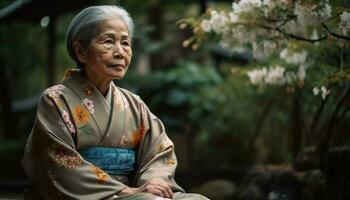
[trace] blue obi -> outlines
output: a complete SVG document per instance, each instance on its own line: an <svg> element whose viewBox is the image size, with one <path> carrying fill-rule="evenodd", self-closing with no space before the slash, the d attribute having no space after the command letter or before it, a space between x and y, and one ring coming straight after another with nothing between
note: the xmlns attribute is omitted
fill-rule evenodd
<svg viewBox="0 0 350 200"><path fill-rule="evenodd" d="M79 149L78 151L84 159L90 162L98 167L110 175L130 175L135 169L135 151L130 149L119 148L97 147L93 147L89 148Z"/></svg>

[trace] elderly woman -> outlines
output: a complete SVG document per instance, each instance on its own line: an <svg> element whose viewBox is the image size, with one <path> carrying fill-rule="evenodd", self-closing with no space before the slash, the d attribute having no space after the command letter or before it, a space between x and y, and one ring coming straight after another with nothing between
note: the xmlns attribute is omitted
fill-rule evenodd
<svg viewBox="0 0 350 200"><path fill-rule="evenodd" d="M184 193L183 189L174 182L174 174L177 162L174 152L174 145L167 135L161 121L151 113L142 100L137 96L126 90L114 85L113 80L123 78L128 68L132 56L131 41L134 28L132 20L127 12L122 8L115 6L93 6L83 10L72 21L68 29L66 37L68 52L77 64L78 69L68 70L61 84L51 87L44 91L39 102L35 124L29 137L22 162L22 166L33 186L25 194L25 199L82 199L86 200L109 199L208 199L200 195Z"/></svg>

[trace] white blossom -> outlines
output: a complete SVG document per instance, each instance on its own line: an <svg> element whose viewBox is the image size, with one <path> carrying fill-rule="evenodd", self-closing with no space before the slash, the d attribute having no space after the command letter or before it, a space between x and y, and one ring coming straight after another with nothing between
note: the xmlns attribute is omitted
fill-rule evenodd
<svg viewBox="0 0 350 200"><path fill-rule="evenodd" d="M299 67L297 73L293 75L290 74L292 73L289 73L288 78L286 77L288 83L290 83L297 80L302 81L305 79L306 75L306 63L307 53L306 51L298 52L294 52L287 48L284 48L280 53L279 55L281 59L283 59L286 63L291 64L298 65Z"/></svg>
<svg viewBox="0 0 350 200"><path fill-rule="evenodd" d="M331 10L332 12L331 6L327 3L321 5L317 5L307 6L297 3L295 5L294 13L297 17L296 20L292 20L287 23L284 27L287 32L295 34L301 34L305 35L307 31L307 27L312 26L318 25L322 22L331 17Z"/></svg>
<svg viewBox="0 0 350 200"><path fill-rule="evenodd" d="M301 66L300 64L298 71L296 72L292 70L288 70L288 72L284 67L277 65L268 68L264 67L260 69L255 69L248 72L247 75L252 85L276 85L291 84L298 81L302 81L304 80L306 76L306 72L305 70L306 66L302 64Z"/></svg>
<svg viewBox="0 0 350 200"><path fill-rule="evenodd" d="M239 19L239 15L238 15L233 12L229 12L229 18L231 23L237 23Z"/></svg>
<svg viewBox="0 0 350 200"><path fill-rule="evenodd" d="M210 18L201 21L201 28L206 32L213 32L221 37L219 43L222 47L238 52L244 52L251 48L254 58L261 59L266 58L277 50L277 46L280 47L288 46L282 41L287 39L272 30L268 30L254 25L260 23L259 18L262 12L266 18L276 19L284 22L274 22L277 20L264 20L268 27L277 27L281 24L283 31L289 33L313 39L318 39L320 36L315 27L331 17L332 12L332 8L327 0L321 1L321 4L303 4L298 1L294 4L287 0L239 0L232 3L232 10L228 12L211 11ZM309 65L307 61L308 55L307 51L293 51L287 48L280 50L279 57L287 63L294 66L294 68L286 68L279 66L265 67L247 72L250 82L254 85L273 85L292 84L298 81L304 81L306 77L306 70ZM339 28L346 32L350 30L350 13L344 12L341 16L341 21L339 24ZM327 94L327 89L314 87L313 91L316 96L315 91L318 90L317 94L321 94L323 100ZM291 20L289 16L294 14L296 17ZM310 30L313 30L312 35L308 34ZM277 38L279 43L273 42Z"/></svg>
<svg viewBox="0 0 350 200"><path fill-rule="evenodd" d="M222 47L238 52L243 52L248 50L246 44L252 43L256 41L256 34L252 31L247 30L247 28L243 25L235 25L235 26L231 28L228 34L222 34L219 43Z"/></svg>
<svg viewBox="0 0 350 200"><path fill-rule="evenodd" d="M299 29L300 29L304 30L306 26L312 23L313 22L310 22L312 18L312 10L314 7L315 6L310 7L306 7L301 5L300 3L296 3L294 13L297 17L297 24L299 25Z"/></svg>
<svg viewBox="0 0 350 200"><path fill-rule="evenodd" d="M319 34L318 36L318 31L315 29L314 29L311 36L310 35L310 39L311 39L315 40L320 38ZM315 42L314 44L315 46L319 46L319 42Z"/></svg>
<svg viewBox="0 0 350 200"><path fill-rule="evenodd" d="M318 10L312 12L312 16L315 20L322 21L323 21L331 17L332 16L331 14L332 10L331 6L327 3L323 5L322 4L322 8Z"/></svg>
<svg viewBox="0 0 350 200"><path fill-rule="evenodd" d="M316 25L318 25L326 20L331 17L332 9L332 7L326 2L323 3L318 5L309 5L305 6L300 3L295 3L294 13L297 17L293 20L289 20L283 27L285 31L289 33L296 34L306 35L308 27L312 27Z"/></svg>
<svg viewBox="0 0 350 200"><path fill-rule="evenodd" d="M348 34L347 33L350 29L350 13L349 13L345 11L340 15L340 21L339 25L338 25L340 29L341 29L344 34Z"/></svg>
<svg viewBox="0 0 350 200"><path fill-rule="evenodd" d="M285 68L279 66L275 66L275 67L270 69L267 74L265 78L265 82L272 85L280 85L284 83L285 82L284 77Z"/></svg>
<svg viewBox="0 0 350 200"><path fill-rule="evenodd" d="M306 75L306 73L305 68L306 68L304 64L300 64L302 65L299 65L299 70L298 68L297 76L299 81L303 81L305 79Z"/></svg>
<svg viewBox="0 0 350 200"><path fill-rule="evenodd" d="M256 39L256 35L252 32L254 31L248 31L246 27L242 25L237 25L239 26L236 26L231 29L232 33L231 37L233 37L237 40L235 41L238 42L242 45L245 43L250 43L255 41Z"/></svg>
<svg viewBox="0 0 350 200"><path fill-rule="evenodd" d="M200 25L204 32L213 32L220 36L220 43L224 48L244 49L246 50L248 44L252 44L253 50L253 55L258 55L255 57L266 57L270 52L259 53L258 50L268 50L272 45L260 44L256 46L257 38L262 38L275 37L273 32L253 27L254 23L259 21L259 13L263 12L268 19L270 17L278 19L287 19L289 14L292 12L296 15L296 19L287 20L281 29L289 33L299 35L306 35L309 26L314 26L327 19L331 16L332 8L327 1L324 1L319 4L307 5L297 2L293 8L288 0L240 0L232 3L232 9L230 12L218 11L214 10L210 12L210 18L201 21ZM279 24L270 24L273 27ZM305 56L302 53L301 56Z"/></svg>
<svg viewBox="0 0 350 200"><path fill-rule="evenodd" d="M254 85L260 85L264 83L264 80L267 73L267 69L265 67L261 69L260 70L256 69L248 72L247 74L250 80L250 82Z"/></svg>
<svg viewBox="0 0 350 200"><path fill-rule="evenodd" d="M325 100L326 96L328 95L329 91L325 86L321 86L320 88L316 87L313 88L313 94L316 96L320 94L322 99Z"/></svg>
<svg viewBox="0 0 350 200"><path fill-rule="evenodd" d="M237 3L234 2L232 5L232 8L233 12L237 14L244 13L252 12L253 11L257 8L261 7L261 4L262 6L261 0L241 0Z"/></svg>
<svg viewBox="0 0 350 200"><path fill-rule="evenodd" d="M319 93L321 91L317 88L319 87L314 87L313 89L313 93L316 97Z"/></svg>
<svg viewBox="0 0 350 200"><path fill-rule="evenodd" d="M211 24L209 20L203 20L201 23L201 28L204 30L202 31L209 32L211 31Z"/></svg>
<svg viewBox="0 0 350 200"><path fill-rule="evenodd" d="M279 55L281 59L286 60L284 61L290 64L301 64L306 62L307 54L307 52L306 51L298 52L293 52L288 49L289 48L284 48L280 53Z"/></svg>
<svg viewBox="0 0 350 200"><path fill-rule="evenodd" d="M288 4L289 4L288 0L263 0L262 2L263 10L266 18L267 17L268 17L275 8L286 9L288 8Z"/></svg>
<svg viewBox="0 0 350 200"><path fill-rule="evenodd" d="M263 41L259 43L261 44L259 44L255 42L252 43L252 51L254 58L261 59L267 58L272 52L276 50L276 44L270 41L266 40Z"/></svg>
<svg viewBox="0 0 350 200"><path fill-rule="evenodd" d="M281 85L287 82L284 76L285 72L285 68L282 67L277 65L268 69L265 67L264 67L261 69L255 69L248 72L247 74L251 83L254 85L265 85L263 84L272 85Z"/></svg>
<svg viewBox="0 0 350 200"><path fill-rule="evenodd" d="M213 11L211 12L211 16L210 23L211 21L211 26L214 32L218 34L227 34L227 33L229 29L228 25L229 19L226 14L226 13L222 11L218 13L219 12Z"/></svg>
<svg viewBox="0 0 350 200"><path fill-rule="evenodd" d="M326 87L324 86L322 86L321 89L321 95L322 99L325 99L328 93L328 91Z"/></svg>
<svg viewBox="0 0 350 200"><path fill-rule="evenodd" d="M275 1L271 0L263 0L262 5L265 6L266 6L270 9L274 9L276 6L276 5Z"/></svg>
<svg viewBox="0 0 350 200"><path fill-rule="evenodd" d="M210 12L210 19L208 19L202 20L200 26L203 30L203 31L208 32L214 31L216 34L220 35L224 35L228 33L229 29L229 25L228 25L230 21L229 17L227 16L225 12L221 11L222 12L218 12L214 10Z"/></svg>

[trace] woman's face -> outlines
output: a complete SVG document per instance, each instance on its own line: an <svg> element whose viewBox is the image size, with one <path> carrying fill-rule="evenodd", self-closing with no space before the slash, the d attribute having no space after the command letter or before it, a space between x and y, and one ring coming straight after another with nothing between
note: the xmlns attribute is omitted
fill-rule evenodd
<svg viewBox="0 0 350 200"><path fill-rule="evenodd" d="M128 29L126 25L122 20L118 19L114 19L103 22L98 28L96 37L92 40L86 52L85 66L87 70L93 71L96 75L106 79L121 79L125 74L127 70L131 60L132 54L131 44L131 40L128 33Z"/></svg>

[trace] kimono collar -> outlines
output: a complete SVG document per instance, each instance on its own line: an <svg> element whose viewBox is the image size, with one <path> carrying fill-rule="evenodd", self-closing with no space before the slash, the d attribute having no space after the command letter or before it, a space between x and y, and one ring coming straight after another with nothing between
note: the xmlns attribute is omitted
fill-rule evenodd
<svg viewBox="0 0 350 200"><path fill-rule="evenodd" d="M70 68L66 70L61 82L62 82L69 78L73 75L81 74L82 72L82 70L80 69L74 68Z"/></svg>
<svg viewBox="0 0 350 200"><path fill-rule="evenodd" d="M107 102L109 106L111 106L110 103L111 103L112 93L112 88L115 86L111 83L113 82L111 82L106 95L105 97L106 101L106 104Z"/></svg>
<svg viewBox="0 0 350 200"><path fill-rule="evenodd" d="M102 136L108 131L111 117L112 113L112 102L107 102L105 97L103 95L87 77L82 74L82 70L76 69L70 69L66 71L62 84L64 85L72 91L78 99L70 101L73 112L78 108L84 112L88 111L91 114L89 118L94 120L99 129L100 135ZM80 124L82 128L86 124Z"/></svg>

